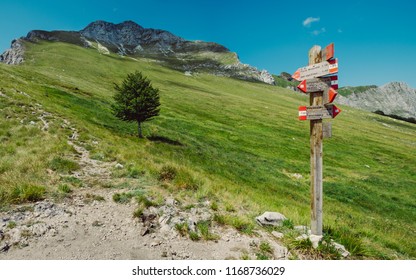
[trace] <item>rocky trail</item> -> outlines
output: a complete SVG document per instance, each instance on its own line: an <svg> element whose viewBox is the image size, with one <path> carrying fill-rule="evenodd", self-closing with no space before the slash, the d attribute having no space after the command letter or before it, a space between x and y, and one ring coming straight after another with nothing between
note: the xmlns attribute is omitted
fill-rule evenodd
<svg viewBox="0 0 416 280"><path fill-rule="evenodd" d="M124 190L92 186L73 190L72 194L61 201L46 200L15 206L9 211L0 213L0 259L144 259L165 259L174 260L195 259L239 259L243 258L256 259L260 244L267 242L271 248L269 257L273 259L284 259L288 257L288 250L279 244L276 238L265 232L260 231L254 236L245 235L232 228L212 224L209 230L214 240L203 240L193 241L187 235L182 236L177 228L177 224L185 224L192 230L198 222L212 220L213 214L208 201L190 209L184 209L173 197L166 197L161 205L153 206L146 208L140 218L132 217L138 203L132 199L129 203L118 203L113 200L113 195ZM78 138L78 132L67 120L62 121L72 133L67 142L76 150L77 154L75 158L82 168L72 175L84 181L111 181L111 171L115 164L92 159ZM41 112L39 120L43 130L48 130L48 123L43 116L51 116L46 112Z"/></svg>

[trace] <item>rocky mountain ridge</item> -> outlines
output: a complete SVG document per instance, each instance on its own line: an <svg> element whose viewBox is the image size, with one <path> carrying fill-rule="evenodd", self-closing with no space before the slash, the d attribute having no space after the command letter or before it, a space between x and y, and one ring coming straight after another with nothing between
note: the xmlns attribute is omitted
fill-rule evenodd
<svg viewBox="0 0 416 280"><path fill-rule="evenodd" d="M351 88L352 93L346 96L341 95L337 97L336 102L342 104L372 112L380 111L387 115L394 115L406 118L416 118L416 90L412 88L405 82L392 82L379 87L372 86L362 92L354 92L353 88Z"/></svg>
<svg viewBox="0 0 416 280"><path fill-rule="evenodd" d="M115 24L103 21L96 21L79 31L54 31L32 30L24 37L13 41L10 49L0 55L0 62L8 64L21 64L24 60L25 42L36 42L40 40L66 42L89 48L94 48L102 54L117 53L124 56L152 58L163 63L167 66L187 73L198 72L207 72L218 75L253 81L258 81L274 85L274 78L265 70L261 71L254 67L240 62L236 53L217 43L198 41L188 41L165 30L145 28L132 21L126 21L119 24Z"/></svg>

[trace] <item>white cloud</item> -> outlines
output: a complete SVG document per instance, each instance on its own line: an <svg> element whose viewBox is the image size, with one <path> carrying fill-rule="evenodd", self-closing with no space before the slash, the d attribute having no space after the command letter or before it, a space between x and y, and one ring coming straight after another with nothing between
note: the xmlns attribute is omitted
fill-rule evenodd
<svg viewBox="0 0 416 280"><path fill-rule="evenodd" d="M309 17L307 18L303 21L303 26L308 27L310 27L313 22L317 22L320 21L320 18Z"/></svg>
<svg viewBox="0 0 416 280"><path fill-rule="evenodd" d="M320 28L322 29L312 31L312 34L316 36L327 31L326 30L325 28Z"/></svg>

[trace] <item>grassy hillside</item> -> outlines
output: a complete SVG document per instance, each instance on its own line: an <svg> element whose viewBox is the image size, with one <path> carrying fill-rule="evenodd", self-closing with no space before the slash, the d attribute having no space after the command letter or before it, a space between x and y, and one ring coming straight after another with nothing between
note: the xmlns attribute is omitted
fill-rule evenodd
<svg viewBox="0 0 416 280"><path fill-rule="evenodd" d="M165 189L180 199L208 199L213 201L231 217L252 223L253 218L264 211L280 211L295 223L309 225L309 123L296 120L298 106L307 104L307 96L278 87L203 74L190 77L145 59L122 58L116 55L100 55L97 51L67 44L42 42L38 44L28 44L26 64L19 66L0 65L0 143L0 201L4 209L8 204L34 200L54 194L59 186L68 182L77 187L88 187L90 182L79 182L58 174L70 174L78 168L73 159L77 152L66 142L72 133L68 123L80 132L80 139L93 158L105 161L122 163L126 167L122 171L114 170L113 176L142 178L143 184ZM416 172L416 125L344 107L342 113L333 122L333 138L324 140L324 230L346 246L356 258L416 258ZM112 116L110 106L114 92L112 84L121 82L127 74L139 69L153 81L153 85L160 89L162 108L160 117L144 125L144 132L149 138L140 140L135 137L136 125L123 123ZM171 175L168 181L159 181L167 172ZM49 128L44 130L44 121L48 122Z"/></svg>
<svg viewBox="0 0 416 280"><path fill-rule="evenodd" d="M337 92L341 95L346 97L354 93L356 93L356 94L364 92L372 88L377 88L377 86L375 85L370 85L368 86L362 86L350 87L352 86L343 87L339 88Z"/></svg>

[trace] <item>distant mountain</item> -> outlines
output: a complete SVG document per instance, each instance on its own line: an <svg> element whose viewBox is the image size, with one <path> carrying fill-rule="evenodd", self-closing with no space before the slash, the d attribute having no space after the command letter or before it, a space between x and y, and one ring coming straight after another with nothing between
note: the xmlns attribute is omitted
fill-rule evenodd
<svg viewBox="0 0 416 280"><path fill-rule="evenodd" d="M167 66L184 72L189 76L194 72L209 72L216 75L232 77L252 81L259 81L270 84L274 84L274 79L266 70L260 71L256 68L240 62L237 54L232 52L222 45L213 42L193 41L186 40L167 31L143 27L132 21L126 21L119 24L115 24L103 21L95 21L80 31L52 31L34 30L29 32L26 36L12 42L12 47L0 56L0 62L8 64L21 64L24 60L25 42L36 42L40 40L64 42L95 49L103 54L117 53L123 56L150 58L161 62Z"/></svg>
<svg viewBox="0 0 416 280"><path fill-rule="evenodd" d="M392 82L379 87L375 86L353 87L346 87L339 89L340 96L336 98L336 102L342 104L362 109L373 112L382 112L387 115L393 115L405 118L416 118L416 90L412 88L407 84L403 82Z"/></svg>

